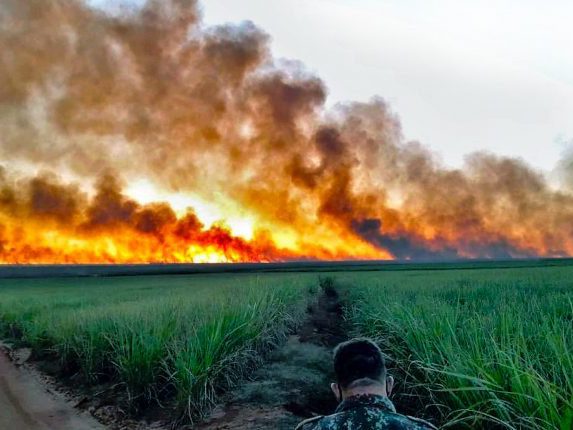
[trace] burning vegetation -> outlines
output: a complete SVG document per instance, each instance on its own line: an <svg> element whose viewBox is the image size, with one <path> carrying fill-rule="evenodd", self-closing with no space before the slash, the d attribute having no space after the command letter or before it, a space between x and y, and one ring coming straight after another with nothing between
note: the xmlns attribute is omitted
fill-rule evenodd
<svg viewBox="0 0 573 430"><path fill-rule="evenodd" d="M120 13L107 13L77 0L0 0L0 209L0 263L232 261L263 261L311 258L320 259L377 258L419 259L479 257L483 258L573 255L573 196L551 188L543 176L521 161L479 152L468 157L462 169L446 169L433 153L418 143L404 140L398 118L380 97L366 103L347 103L327 111L324 105L327 93L324 83L297 64L279 65L269 53L269 37L250 22L207 28L201 24L199 7L193 0L149 0L142 8L126 8ZM142 203L127 194L123 185L144 178L166 192L199 195L206 201L225 199L241 210L239 215L222 206L218 223L207 225L193 208L178 213L166 202ZM243 214L253 220L252 235L243 237L226 220Z"/></svg>

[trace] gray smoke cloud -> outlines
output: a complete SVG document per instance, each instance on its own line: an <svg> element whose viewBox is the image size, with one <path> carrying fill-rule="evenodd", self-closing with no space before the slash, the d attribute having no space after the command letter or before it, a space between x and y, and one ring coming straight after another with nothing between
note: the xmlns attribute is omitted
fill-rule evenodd
<svg viewBox="0 0 573 430"><path fill-rule="evenodd" d="M552 189L543 176L521 161L482 152L470 155L461 169L446 169L425 146L404 139L398 117L380 97L365 103L345 103L328 112L325 108L326 85L301 66L280 67L270 55L269 36L250 22L206 28L202 25L198 4L191 0L148 0L143 7L110 14L77 0L0 0L0 159L4 164L32 166L35 171L63 172L99 184L93 201L75 186L48 184L39 176L26 210L64 223L78 218L78 227L103 229L126 225L142 234L153 235L163 226L178 224L172 209L160 204L152 209L125 200L119 185L108 189L104 179L109 171L126 182L143 176L166 190L224 196L255 216L262 229L297 231L298 248L284 254L268 244L249 255L255 259L267 251L272 258L352 258L352 247L357 243L373 249L368 255L412 259L467 257L561 256L573 254L573 199L570 194ZM1 209L5 225L16 223L18 211L18 188L3 192ZM104 191L116 200L98 201ZM340 249L332 249L331 238L337 238Z"/></svg>

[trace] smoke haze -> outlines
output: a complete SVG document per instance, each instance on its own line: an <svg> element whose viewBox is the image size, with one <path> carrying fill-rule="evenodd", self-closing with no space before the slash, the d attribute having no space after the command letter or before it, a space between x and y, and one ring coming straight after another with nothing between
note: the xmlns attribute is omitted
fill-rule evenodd
<svg viewBox="0 0 573 430"><path fill-rule="evenodd" d="M550 187L544 177L523 162L486 153L469 154L462 169L446 169L424 145L404 140L398 117L381 97L366 103L347 103L327 111L324 106L327 93L325 84L297 63L279 66L270 55L269 36L250 22L207 28L202 25L198 5L193 0L150 0L142 7L111 14L76 0L0 0L0 203L0 262L39 262L262 261L300 259L394 258L410 259L566 256L573 254L573 196ZM228 200L254 221L252 237L241 237L224 221L237 215L222 206L218 224L205 225L192 207L179 214L166 202L143 204L124 193L128 184L143 177L165 192L194 194L208 201Z"/></svg>

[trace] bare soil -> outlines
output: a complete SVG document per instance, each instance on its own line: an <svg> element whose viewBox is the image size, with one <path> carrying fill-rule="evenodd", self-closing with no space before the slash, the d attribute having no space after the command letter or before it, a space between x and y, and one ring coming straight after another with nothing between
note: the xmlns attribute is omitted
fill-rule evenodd
<svg viewBox="0 0 573 430"><path fill-rule="evenodd" d="M25 350L11 357L9 349L0 346L0 429L13 430L101 430L106 429L92 417L75 409L73 404L60 393L49 389L38 373L24 363L29 353Z"/></svg>

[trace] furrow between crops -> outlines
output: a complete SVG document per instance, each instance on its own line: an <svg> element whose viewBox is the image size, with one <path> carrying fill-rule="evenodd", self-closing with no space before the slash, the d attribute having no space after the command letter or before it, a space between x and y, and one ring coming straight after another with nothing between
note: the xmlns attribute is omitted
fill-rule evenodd
<svg viewBox="0 0 573 430"><path fill-rule="evenodd" d="M259 430L284 429L292 430L301 419L316 415L332 413L337 406L328 385L333 379L331 364L331 353L334 346L347 338L345 326L342 316L343 306L339 291L331 278L321 278L320 283L320 292L316 300L307 307L306 314L296 327L284 345L273 352L264 365L255 371L249 381L245 381L227 395L222 403L205 422L197 428L201 430L236 430L248 428L255 428Z"/></svg>

